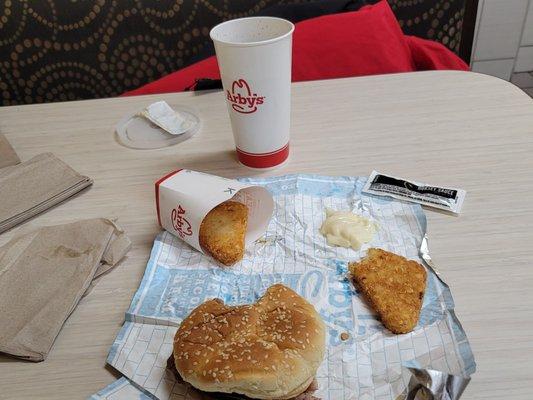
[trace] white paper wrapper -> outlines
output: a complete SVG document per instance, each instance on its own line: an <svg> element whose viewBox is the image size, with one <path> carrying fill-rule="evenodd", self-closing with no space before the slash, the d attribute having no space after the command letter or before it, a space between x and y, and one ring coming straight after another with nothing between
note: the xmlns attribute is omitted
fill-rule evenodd
<svg viewBox="0 0 533 400"><path fill-rule="evenodd" d="M183 133L188 129L190 129L190 122L185 119L181 114L175 111L164 101L159 101L148 106L141 111L140 114L159 127L172 135L178 135Z"/></svg>
<svg viewBox="0 0 533 400"><path fill-rule="evenodd" d="M245 204L248 208L248 221L245 242L246 246L260 238L266 230L274 209L274 203L271 195L264 187L252 185L237 181L195 171L182 169L173 172L160 179L156 184L156 205L159 224L169 232L179 237L194 248L203 253L199 240L199 230L201 222L212 209L221 203L230 199Z"/></svg>
<svg viewBox="0 0 533 400"><path fill-rule="evenodd" d="M163 232L156 238L143 280L126 314L126 320L109 353L108 362L129 380L118 382L98 394L94 400L147 399L150 395L162 400L183 400L214 399L206 395L200 396L188 386L177 382L172 372L165 367L172 352L174 335L182 320L197 306L208 299L219 298L229 305L248 304L256 301L271 284L280 282L292 288L314 305L327 326L326 356L317 373L318 389L314 396L322 400L397 400L408 386L412 375L408 368L429 369L459 376L470 376L475 370L475 363L466 335L454 312L454 303L449 288L432 269L425 238L426 221L421 206L360 193L367 178L303 175L290 175L261 179L246 179L243 184L262 184L273 194L275 210L264 237L247 247L244 259L230 268L220 268L207 256L195 250L168 232ZM379 247L425 264L428 271L426 292L418 325L411 333L395 336L383 326L360 293L356 291L348 276L348 263L364 257L369 247ZM380 228L374 239L359 250L329 246L318 230L324 218L326 208L351 211L377 222ZM342 333L349 333L349 339L342 340Z"/></svg>

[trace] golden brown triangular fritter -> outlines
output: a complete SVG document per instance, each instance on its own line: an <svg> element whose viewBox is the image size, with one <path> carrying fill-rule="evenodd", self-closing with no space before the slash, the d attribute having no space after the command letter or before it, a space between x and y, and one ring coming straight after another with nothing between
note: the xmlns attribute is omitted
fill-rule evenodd
<svg viewBox="0 0 533 400"><path fill-rule="evenodd" d="M426 285L426 271L424 267L415 261L407 259L401 256L379 249L371 248L365 258L360 261L349 265L350 272L356 284L372 307L379 315L384 326L394 333L400 334L410 332L417 325L423 301Z"/></svg>
<svg viewBox="0 0 533 400"><path fill-rule="evenodd" d="M233 201L227 201L220 204L210 211L203 220L200 227L199 236L199 241L202 248L220 262L226 265L231 265L242 259L244 253L245 243L245 235L247 227L248 215L248 210L247 206L241 203Z"/></svg>

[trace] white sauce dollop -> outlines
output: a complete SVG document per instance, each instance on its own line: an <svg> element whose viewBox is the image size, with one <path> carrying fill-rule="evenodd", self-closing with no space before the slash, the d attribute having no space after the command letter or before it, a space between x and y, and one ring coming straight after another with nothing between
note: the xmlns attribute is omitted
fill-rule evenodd
<svg viewBox="0 0 533 400"><path fill-rule="evenodd" d="M357 251L362 244L370 242L377 231L377 225L366 218L360 216L348 211L335 211L326 207L326 218L323 222L319 231L326 239L328 244L332 246L349 247Z"/></svg>

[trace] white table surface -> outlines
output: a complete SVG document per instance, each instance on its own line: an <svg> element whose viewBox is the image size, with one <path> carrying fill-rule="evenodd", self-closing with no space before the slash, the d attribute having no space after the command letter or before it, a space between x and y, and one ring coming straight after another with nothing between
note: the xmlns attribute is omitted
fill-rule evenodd
<svg viewBox="0 0 533 400"><path fill-rule="evenodd" d="M533 399L533 200L533 101L518 88L502 80L478 74L459 72L421 72L294 84L290 163L264 176L298 172L331 175L368 175L373 169L433 184L457 186L468 190L464 211L458 218L427 210L431 253L454 295L457 313L470 340L479 367L463 399ZM153 239L159 230L155 216L153 182L168 171L181 167L232 177L255 174L236 163L230 126L222 92L202 94L186 93L0 108L0 132L5 134L23 160L45 151L52 151L80 172L93 178L95 183L91 189L24 225L0 236L0 246L22 230L37 226L93 217L117 217L135 244L124 262L99 282L89 295L83 298L61 331L47 360L36 364L0 356L0 399L82 399L111 383L118 376L104 365L108 350L123 322L125 312L142 276ZM173 148L141 151L125 148L116 143L113 134L114 125L124 114L162 98L172 106L182 104L197 109L203 121L203 127L195 137Z"/></svg>

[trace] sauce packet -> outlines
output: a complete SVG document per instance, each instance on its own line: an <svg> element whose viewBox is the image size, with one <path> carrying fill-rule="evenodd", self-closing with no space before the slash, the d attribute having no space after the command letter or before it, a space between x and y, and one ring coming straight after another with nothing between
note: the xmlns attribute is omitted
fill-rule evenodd
<svg viewBox="0 0 533 400"><path fill-rule="evenodd" d="M443 210L458 214L460 213L466 195L466 191L458 188L453 188L433 186L418 182L383 174L373 171L369 177L362 191L363 193L389 197L419 204L434 208Z"/></svg>

